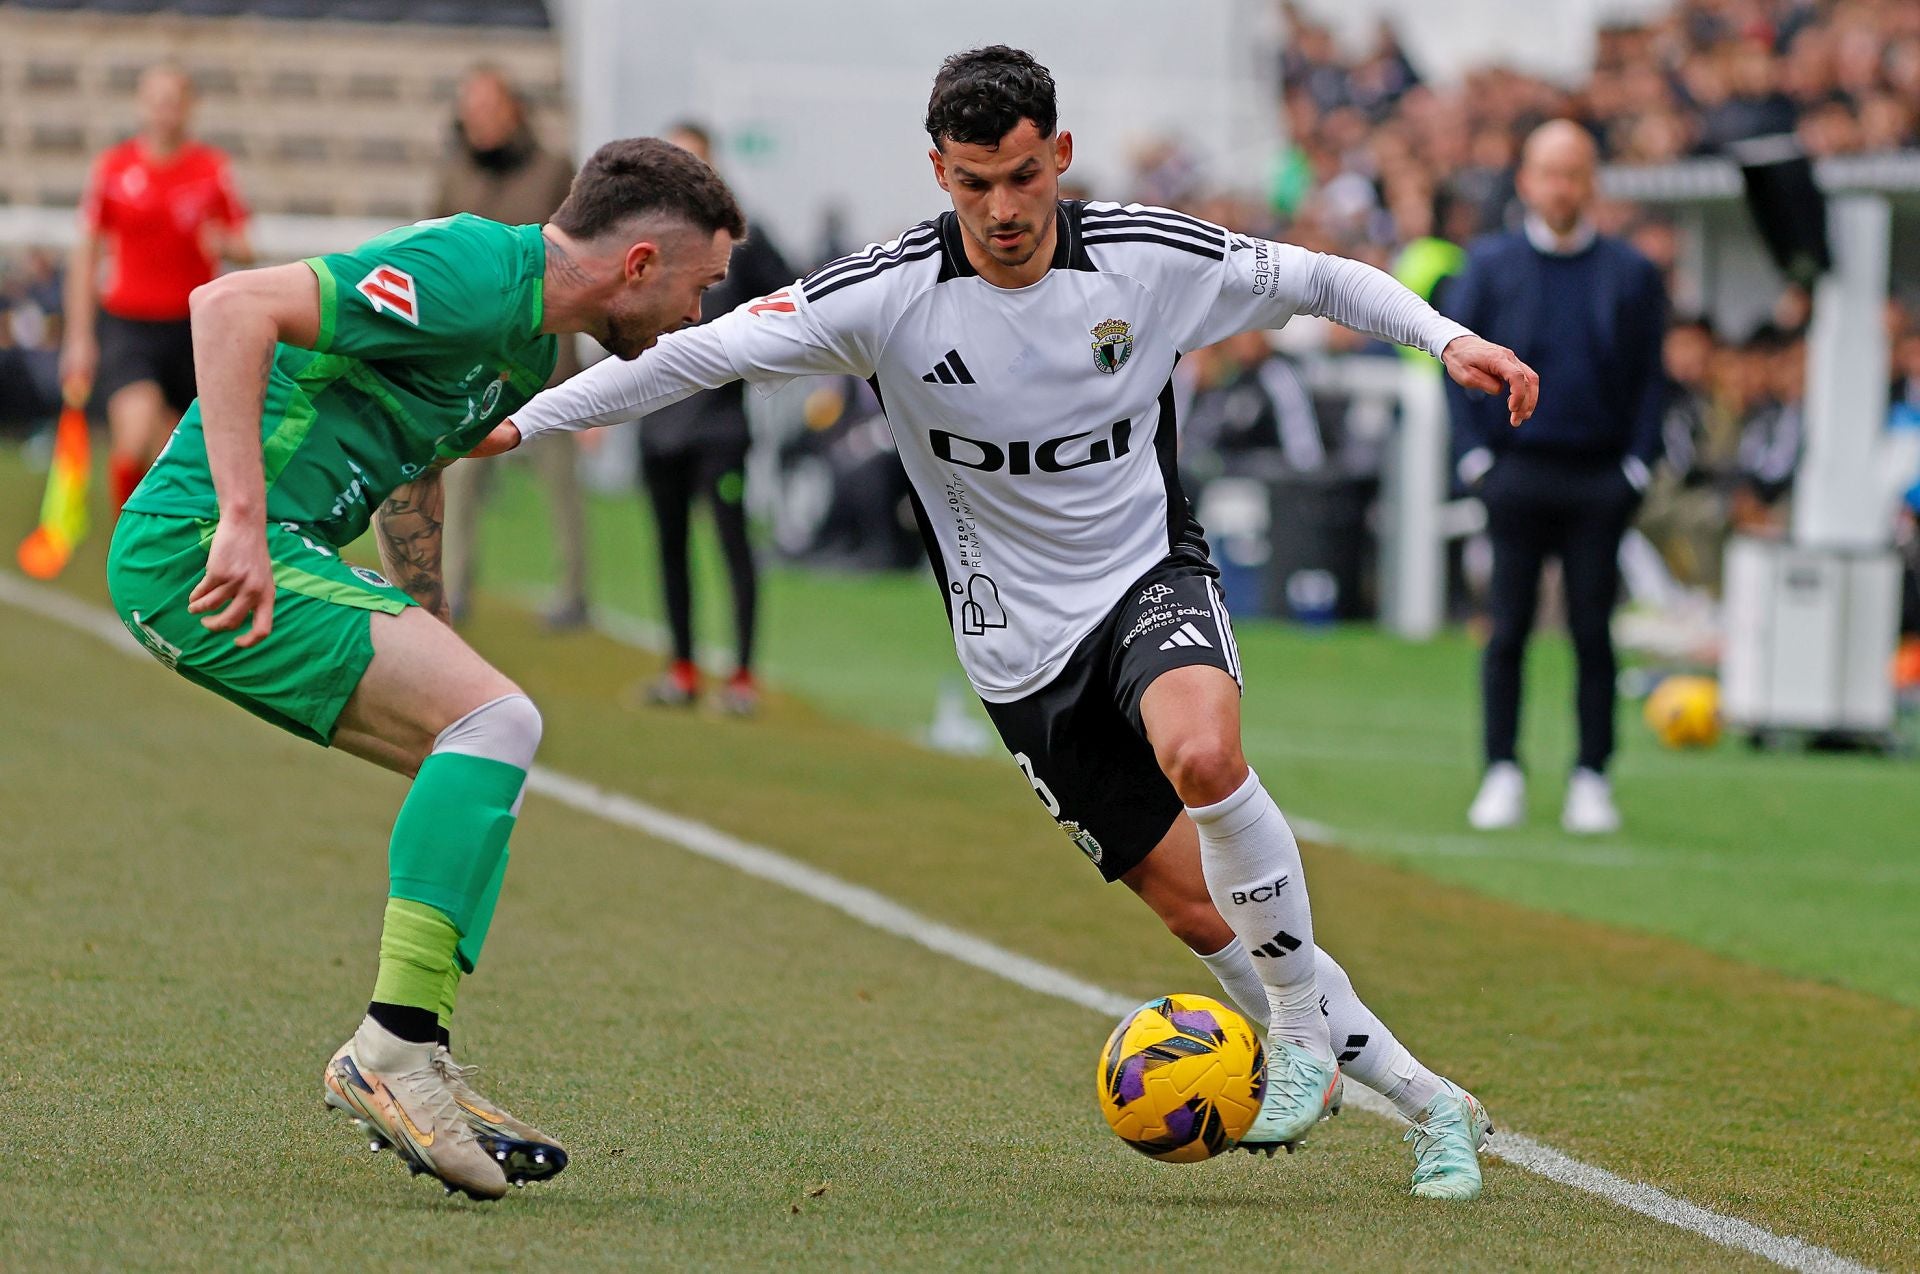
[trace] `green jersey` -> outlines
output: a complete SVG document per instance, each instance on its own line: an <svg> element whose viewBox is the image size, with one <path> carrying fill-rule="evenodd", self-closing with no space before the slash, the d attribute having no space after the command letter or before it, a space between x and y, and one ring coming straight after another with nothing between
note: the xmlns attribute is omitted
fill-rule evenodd
<svg viewBox="0 0 1920 1274"><path fill-rule="evenodd" d="M557 339L541 333L545 252L539 226L510 226L465 214L392 230L351 251L307 260L319 284L320 328L314 350L278 346L264 397L261 432L268 520L298 524L330 545L345 546L363 533L380 501L438 461L464 455L547 383L556 363ZM198 400L190 406L161 456L125 507L135 512L211 519L219 515Z"/></svg>

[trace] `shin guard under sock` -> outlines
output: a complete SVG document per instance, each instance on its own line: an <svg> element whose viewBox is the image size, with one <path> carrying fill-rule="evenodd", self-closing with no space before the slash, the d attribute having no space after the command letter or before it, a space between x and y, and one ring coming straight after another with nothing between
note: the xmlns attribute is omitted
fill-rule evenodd
<svg viewBox="0 0 1920 1274"><path fill-rule="evenodd" d="M1312 924L1298 844L1282 813L1251 770L1240 787L1221 802L1187 810L1198 829L1202 866L1208 891L1218 911L1244 945L1268 993L1270 1034L1327 1059L1332 1055L1316 989Z"/></svg>
<svg viewBox="0 0 1920 1274"><path fill-rule="evenodd" d="M474 968L504 865L508 839L515 821L512 811L525 780L525 770L500 761L458 753L434 752L422 764L394 826L389 855L391 896L436 908L451 920L459 936L459 960L464 972ZM429 1007L439 1003L437 986Z"/></svg>

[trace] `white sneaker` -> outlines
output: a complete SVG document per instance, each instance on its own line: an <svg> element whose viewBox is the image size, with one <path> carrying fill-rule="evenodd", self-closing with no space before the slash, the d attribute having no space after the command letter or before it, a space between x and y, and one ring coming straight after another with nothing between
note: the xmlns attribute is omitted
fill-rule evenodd
<svg viewBox="0 0 1920 1274"><path fill-rule="evenodd" d="M1478 792L1468 812L1469 825L1477 830L1494 830L1514 827L1522 822L1525 811L1525 778L1519 767L1514 762L1496 762L1488 767Z"/></svg>
<svg viewBox="0 0 1920 1274"><path fill-rule="evenodd" d="M1562 826L1569 832L1579 834L1604 834L1618 831L1621 825L1621 816L1614 802L1609 781L1603 774L1580 767L1574 771L1569 782L1562 818Z"/></svg>

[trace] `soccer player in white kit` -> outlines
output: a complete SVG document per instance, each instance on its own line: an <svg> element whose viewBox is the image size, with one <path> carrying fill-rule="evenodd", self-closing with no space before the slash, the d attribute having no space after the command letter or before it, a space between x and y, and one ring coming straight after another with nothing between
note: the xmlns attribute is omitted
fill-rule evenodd
<svg viewBox="0 0 1920 1274"><path fill-rule="evenodd" d="M1362 264L1240 234L1168 209L1058 199L1058 183L1072 159L1072 135L1057 130L1053 80L1027 53L997 45L948 57L935 81L927 118L934 174L954 209L698 328L670 334L635 362L608 360L527 403L487 450L540 433L628 421L694 392L743 378L765 385L804 375L859 375L874 383L894 432L963 667L1036 796L1107 880L1123 880L1206 962L1241 1009L1268 1029L1269 1094L1243 1149L1291 1148L1340 1103L1342 1070L1387 1096L1414 1122L1415 1194L1472 1199L1481 1189L1477 1152L1491 1125L1473 1096L1419 1064L1354 994L1344 971L1316 947L1298 841L1241 751L1239 660L1202 535L1177 480L1171 370L1181 353L1309 312L1429 352L1464 386L1508 394L1513 424L1532 412L1538 378L1515 356L1440 315L1384 273Z"/></svg>

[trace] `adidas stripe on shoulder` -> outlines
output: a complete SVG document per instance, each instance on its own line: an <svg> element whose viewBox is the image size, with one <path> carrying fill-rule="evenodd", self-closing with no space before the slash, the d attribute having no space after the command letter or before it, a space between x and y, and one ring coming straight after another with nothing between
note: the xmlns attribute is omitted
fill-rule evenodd
<svg viewBox="0 0 1920 1274"><path fill-rule="evenodd" d="M1089 204L1081 212L1082 239L1087 246L1120 243L1149 243L1217 261L1225 259L1226 233L1221 227L1168 209L1138 205L1105 205Z"/></svg>
<svg viewBox="0 0 1920 1274"><path fill-rule="evenodd" d="M800 281L802 293L809 302L816 302L842 289L873 278L903 265L937 255L941 251L937 223L929 221L916 226L890 244L874 246L821 267Z"/></svg>

